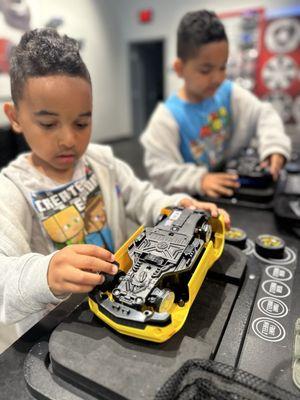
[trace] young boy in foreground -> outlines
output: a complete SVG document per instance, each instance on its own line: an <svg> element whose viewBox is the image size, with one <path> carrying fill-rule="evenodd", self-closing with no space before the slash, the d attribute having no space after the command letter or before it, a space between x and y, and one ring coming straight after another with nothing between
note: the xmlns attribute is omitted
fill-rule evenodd
<svg viewBox="0 0 300 400"><path fill-rule="evenodd" d="M14 52L11 62L11 91L13 103L5 103L5 112L15 132L23 135L32 151L21 155L0 173L0 322L9 323L20 321L19 335L44 315L50 305L56 305L74 292L88 292L104 281L103 273L113 274L117 272L113 253L128 237L126 218L130 218L141 224L153 224L162 207L176 205L205 209L215 216L222 212L228 225L229 221L228 214L211 203L198 202L183 194L168 196L153 188L149 182L143 182L136 178L128 165L114 157L109 147L89 144L92 126L92 89L90 75L80 56L77 42L66 36L59 36L55 29L32 30L24 34Z"/></svg>

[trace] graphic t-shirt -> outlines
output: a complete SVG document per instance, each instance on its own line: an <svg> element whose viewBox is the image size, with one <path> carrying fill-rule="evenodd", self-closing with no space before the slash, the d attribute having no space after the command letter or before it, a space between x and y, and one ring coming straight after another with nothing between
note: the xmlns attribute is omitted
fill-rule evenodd
<svg viewBox="0 0 300 400"><path fill-rule="evenodd" d="M70 244L83 244L81 243L93 244L104 247L111 251L115 251L111 231L107 224L106 214L104 202L100 187L95 174L89 165L85 165L85 175L81 178L50 190L42 190L31 193L31 197L32 205L44 230L53 242L56 249L60 249Z"/></svg>
<svg viewBox="0 0 300 400"><path fill-rule="evenodd" d="M180 141L180 150L185 162L192 162L198 165L204 165L213 170L224 161L224 155L230 135L230 121L231 107L230 107L232 87L232 82L225 80L213 96L198 103L190 103L181 99L176 95L172 95L166 100L165 105L173 115L179 127Z"/></svg>

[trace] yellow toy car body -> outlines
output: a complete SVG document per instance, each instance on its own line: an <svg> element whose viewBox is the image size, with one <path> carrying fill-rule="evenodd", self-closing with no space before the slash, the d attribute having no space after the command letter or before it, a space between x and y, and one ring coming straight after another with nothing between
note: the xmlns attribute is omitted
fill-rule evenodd
<svg viewBox="0 0 300 400"><path fill-rule="evenodd" d="M119 274L111 279L111 283L96 288L89 294L89 306L94 314L119 333L154 342L164 342L181 329L208 270L221 255L224 247L225 231L223 217L213 218L203 211L186 209L178 207L171 209L167 208L162 210L160 221L152 228L140 227L114 255L119 265Z"/></svg>

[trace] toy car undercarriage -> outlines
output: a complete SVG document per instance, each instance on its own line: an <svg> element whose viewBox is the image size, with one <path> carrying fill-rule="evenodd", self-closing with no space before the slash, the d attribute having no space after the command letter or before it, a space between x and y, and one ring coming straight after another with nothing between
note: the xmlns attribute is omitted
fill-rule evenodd
<svg viewBox="0 0 300 400"><path fill-rule="evenodd" d="M128 245L125 249L129 258L129 267L124 269L120 266L119 273L114 277L109 277L106 283L94 290L90 297L93 303L91 309L102 319L106 321L111 320L118 324L139 329L143 329L148 325L163 327L171 323L174 306L183 308L188 303L192 303L196 293L191 294L189 283L209 243L212 243L215 239L209 215L202 211L196 211L180 208L175 208L160 215L160 221L152 228L148 227L141 230Z"/></svg>

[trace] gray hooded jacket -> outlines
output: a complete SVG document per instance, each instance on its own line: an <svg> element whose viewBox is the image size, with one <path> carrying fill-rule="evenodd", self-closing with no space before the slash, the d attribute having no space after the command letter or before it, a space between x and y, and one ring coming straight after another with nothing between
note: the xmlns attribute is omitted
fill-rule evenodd
<svg viewBox="0 0 300 400"><path fill-rule="evenodd" d="M48 287L47 278L48 265L55 250L51 241L45 234L30 203L30 191L34 191L59 186L28 163L26 154L22 154L18 158L3 169L0 175L0 318L0 324L9 324L20 321L16 326L16 338L36 322L52 308L63 300L54 296ZM139 180L127 164L114 157L110 147L90 144L83 158L77 165L74 178L83 171L83 162L88 162L94 170L101 188L107 215L107 222L111 230L116 250L120 247L128 237L127 217L139 224L153 224L163 207L178 204L179 200L188 195L182 194L168 196L157 190L148 182Z"/></svg>

